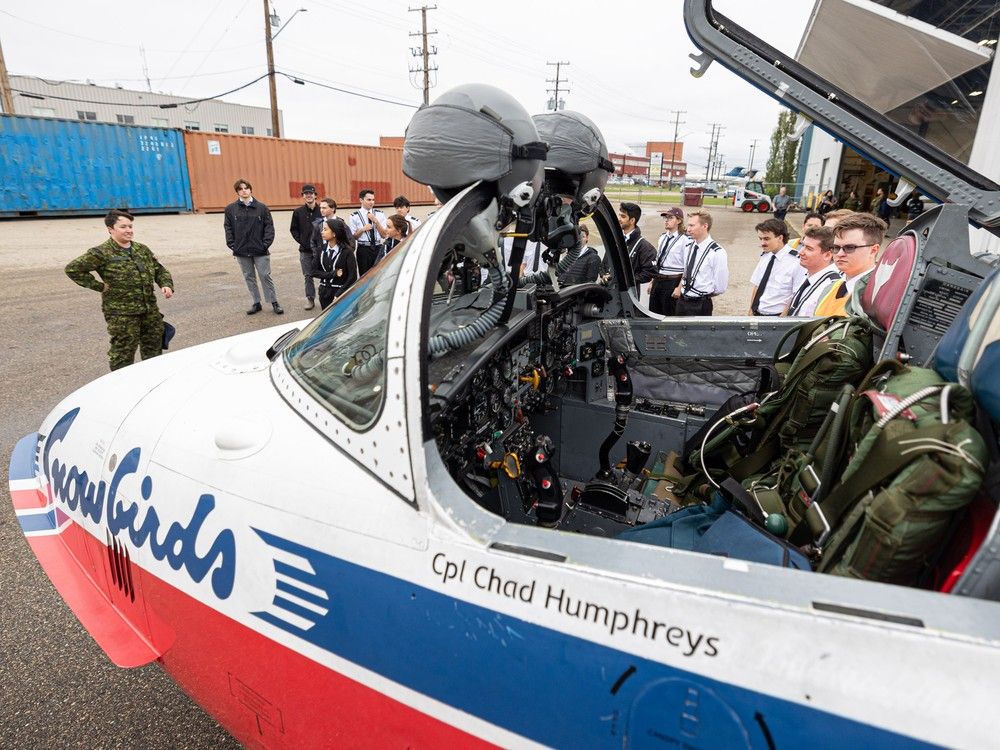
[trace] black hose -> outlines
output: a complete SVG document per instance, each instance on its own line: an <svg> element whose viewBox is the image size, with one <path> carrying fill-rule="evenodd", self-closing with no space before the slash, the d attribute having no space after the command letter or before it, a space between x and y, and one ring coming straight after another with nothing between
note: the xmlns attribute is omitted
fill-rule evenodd
<svg viewBox="0 0 1000 750"><path fill-rule="evenodd" d="M600 470L597 476L602 479L609 478L611 474L610 452L613 447L621 438L626 428L628 420L628 415L631 409L630 405L616 404L615 421L612 432L606 438L601 445L599 454Z"/></svg>
<svg viewBox="0 0 1000 750"><path fill-rule="evenodd" d="M508 289L506 302L497 325L502 325L510 318L517 292L520 269L527 241L527 235L533 230L533 217L529 210L522 209L518 215L510 259L510 285Z"/></svg>

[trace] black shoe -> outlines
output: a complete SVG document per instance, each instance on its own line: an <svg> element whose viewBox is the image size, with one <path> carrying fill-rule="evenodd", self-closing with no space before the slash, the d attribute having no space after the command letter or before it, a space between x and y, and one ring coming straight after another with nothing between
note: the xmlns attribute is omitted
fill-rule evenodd
<svg viewBox="0 0 1000 750"><path fill-rule="evenodd" d="M273 312L276 314L282 314L285 313L277 301L272 303Z"/></svg>
<svg viewBox="0 0 1000 750"><path fill-rule="evenodd" d="M247 315L253 315L261 311L262 311L262 306L259 302L253 304L251 308L249 308L246 312Z"/></svg>

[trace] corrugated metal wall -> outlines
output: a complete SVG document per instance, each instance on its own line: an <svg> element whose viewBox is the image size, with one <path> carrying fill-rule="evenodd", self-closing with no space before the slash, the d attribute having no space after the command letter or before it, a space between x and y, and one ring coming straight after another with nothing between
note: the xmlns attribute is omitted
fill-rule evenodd
<svg viewBox="0 0 1000 750"><path fill-rule="evenodd" d="M226 128L223 132L243 134L242 127L252 127L255 135L269 135L271 124L270 108L235 104L219 100L209 100L200 103L194 111L177 105L186 102L187 98L133 90L47 80L31 76L10 76L11 87L36 96L14 96L14 113L29 116L45 116L64 119L182 129L188 127L205 132L216 132L218 127ZM157 107L152 105L173 105L168 108ZM133 117L131 121L118 118ZM279 109L279 118L284 116Z"/></svg>
<svg viewBox="0 0 1000 750"><path fill-rule="evenodd" d="M30 117L1 115L0 120L0 216L63 215L103 214L111 207L124 207L141 212L166 212L191 211L192 205L183 137L178 130L124 126Z"/></svg>
<svg viewBox="0 0 1000 750"><path fill-rule="evenodd" d="M301 204L300 190L304 183L315 183L319 197L329 196L345 207L357 206L359 190L366 187L375 190L377 204L387 205L398 195L404 195L414 204L429 204L434 201L430 189L404 176L401 170L402 150L375 147L207 133L184 132L194 210L199 211L220 211L237 198L232 187L236 179L243 178L252 183L254 196L273 209L289 209Z"/></svg>

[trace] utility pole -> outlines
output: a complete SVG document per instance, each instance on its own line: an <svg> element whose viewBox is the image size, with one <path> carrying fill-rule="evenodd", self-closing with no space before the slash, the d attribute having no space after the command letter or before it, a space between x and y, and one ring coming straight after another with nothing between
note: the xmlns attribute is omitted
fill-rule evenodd
<svg viewBox="0 0 1000 750"><path fill-rule="evenodd" d="M724 127L721 123L712 123L713 129L709 148L708 171L708 181L714 180L714 169L718 160L718 148L719 138Z"/></svg>
<svg viewBox="0 0 1000 750"><path fill-rule="evenodd" d="M423 73L423 105L429 104L430 75L432 70L436 71L438 66L430 67L429 58L431 54L437 54L437 47L431 49L428 44L428 35L437 33L437 30L428 32L427 25L427 11L438 9L434 6L423 6L419 8L408 8L408 12L421 12L421 32L410 32L409 36L422 36L422 44L421 48L411 48L411 53L414 57L422 55L422 68L409 69L411 73Z"/></svg>
<svg viewBox="0 0 1000 750"><path fill-rule="evenodd" d="M9 82L7 69L3 55L2 46L0 44L0 97L2 100L3 111L8 114L14 115L14 108L12 94Z"/></svg>
<svg viewBox="0 0 1000 750"><path fill-rule="evenodd" d="M265 35L269 86L272 127L272 137L281 138L279 119L275 73L271 27L271 17L268 0L263 0L265 27Z"/></svg>
<svg viewBox="0 0 1000 750"><path fill-rule="evenodd" d="M674 136L671 150L670 173L668 180L668 185L671 186L673 185L675 163L676 147L680 124L685 124L687 121L680 121L679 118L682 114L686 114L686 111L680 111L672 110L671 112L674 116Z"/></svg>
<svg viewBox="0 0 1000 750"><path fill-rule="evenodd" d="M150 93L152 92L151 83L149 76L148 62L144 48L141 44L139 50L142 58L143 64L143 72L147 85L147 89Z"/></svg>
<svg viewBox="0 0 1000 750"><path fill-rule="evenodd" d="M554 89L546 89L546 92L553 92L554 95L547 108L548 110L557 111L564 108L564 103L561 104L560 97L560 90L564 91L568 93L570 89L561 89L560 86L561 81L560 72L562 66L567 66L571 63L567 61L559 61L555 62L547 62L546 65L556 67L555 79L546 79L546 83L554 83Z"/></svg>
<svg viewBox="0 0 1000 750"><path fill-rule="evenodd" d="M752 172L755 152L756 146L758 142L758 139L754 139L751 145L749 160L749 165L747 169L748 175Z"/></svg>
<svg viewBox="0 0 1000 750"><path fill-rule="evenodd" d="M721 123L710 123L712 130L708 147L707 148L708 151L706 167L706 182L711 181L712 169L712 165L714 158L717 141L716 135L717 129L721 127Z"/></svg>

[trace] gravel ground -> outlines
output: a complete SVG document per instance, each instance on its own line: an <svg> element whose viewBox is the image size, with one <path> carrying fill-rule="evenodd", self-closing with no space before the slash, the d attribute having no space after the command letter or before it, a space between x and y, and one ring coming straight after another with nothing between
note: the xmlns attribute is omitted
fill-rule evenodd
<svg viewBox="0 0 1000 750"><path fill-rule="evenodd" d="M239 745L181 692L156 665L130 670L114 668L59 598L27 546L8 500L7 473L11 451L18 438L36 430L43 418L63 396L107 371L107 337L97 295L70 282L61 269L70 259L108 237L100 218L10 220L0 223L0 297L4 313L0 318L0 408L4 416L0 426L0 587L5 603L0 609L0 682L5 696L0 706L0 748L231 748ZM150 246L175 277L176 295L159 306L178 331L172 350L306 316L296 246L287 231L291 213L275 213L277 239L272 249L273 275L286 316L278 320L270 310L249 318L244 312L249 300L238 268L222 242L222 215L140 216L136 221L136 239ZM764 217L715 208L713 236L730 252L731 288L716 304L718 314L740 314L749 304L749 276L760 253L752 227ZM663 227L652 206L641 224L645 236L655 242Z"/></svg>

